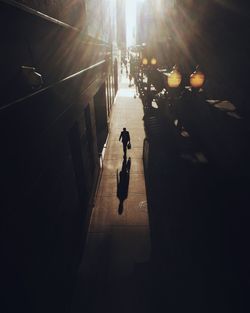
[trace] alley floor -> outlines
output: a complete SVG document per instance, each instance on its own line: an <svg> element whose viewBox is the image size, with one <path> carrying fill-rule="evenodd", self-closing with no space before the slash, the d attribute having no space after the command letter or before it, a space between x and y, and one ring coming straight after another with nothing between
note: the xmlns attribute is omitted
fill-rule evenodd
<svg viewBox="0 0 250 313"><path fill-rule="evenodd" d="M143 121L143 108L140 99L134 97L136 88L128 86L129 82L127 78L123 77L112 112L110 124L110 131L104 156L102 174L96 197L87 238L87 242L78 275L77 284L72 303L71 313L90 312L116 312L119 306L119 312L147 312L148 307L147 296L148 263L150 258L150 235L143 165L143 142L145 137ZM130 162L130 170L126 171L128 186L124 196L125 200L120 202L117 195L118 184L123 174L122 167ZM127 151L127 159L123 158L122 144L118 139L123 127L126 127L130 134L132 149Z"/></svg>

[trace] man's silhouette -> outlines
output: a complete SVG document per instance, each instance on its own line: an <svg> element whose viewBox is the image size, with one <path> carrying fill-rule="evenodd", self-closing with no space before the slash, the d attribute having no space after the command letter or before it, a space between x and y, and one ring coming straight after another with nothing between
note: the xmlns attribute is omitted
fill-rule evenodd
<svg viewBox="0 0 250 313"><path fill-rule="evenodd" d="M127 148L128 143L130 143L130 135L128 131L127 132L126 128L123 128L123 130L120 135L119 140L119 141L122 140L123 146L123 151L125 156L126 156Z"/></svg>
<svg viewBox="0 0 250 313"><path fill-rule="evenodd" d="M131 160L129 157L128 161L125 155L123 160L122 167L122 168L118 176L118 169L117 172L117 196L120 201L118 211L119 214L122 214L123 210L123 203L125 199L126 199L128 195L129 179L130 170L131 164Z"/></svg>

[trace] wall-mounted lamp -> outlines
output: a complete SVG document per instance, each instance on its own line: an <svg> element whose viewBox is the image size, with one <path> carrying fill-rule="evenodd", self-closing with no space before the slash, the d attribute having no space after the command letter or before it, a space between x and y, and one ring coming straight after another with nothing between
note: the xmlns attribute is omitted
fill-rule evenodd
<svg viewBox="0 0 250 313"><path fill-rule="evenodd" d="M195 72L190 75L190 83L191 87L196 88L196 89L201 88L204 84L205 80L205 76L203 72L202 72L197 68Z"/></svg>
<svg viewBox="0 0 250 313"><path fill-rule="evenodd" d="M153 57L151 60L151 65L156 65L157 63L157 59Z"/></svg>
<svg viewBox="0 0 250 313"><path fill-rule="evenodd" d="M148 63L148 59L144 57L142 60L142 64L145 65L149 64Z"/></svg>
<svg viewBox="0 0 250 313"><path fill-rule="evenodd" d="M167 86L171 88L176 88L180 86L182 80L182 76L180 72L179 72L175 66L174 66L172 71L168 74L167 75Z"/></svg>

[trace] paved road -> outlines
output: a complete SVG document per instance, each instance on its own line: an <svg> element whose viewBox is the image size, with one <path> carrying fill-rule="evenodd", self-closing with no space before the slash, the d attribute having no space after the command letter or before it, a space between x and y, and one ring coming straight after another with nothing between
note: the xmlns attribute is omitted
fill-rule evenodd
<svg viewBox="0 0 250 313"><path fill-rule="evenodd" d="M83 256L82 262L78 275L78 279L72 306L72 313L91 312L148 312L148 296L147 269L150 258L150 250L151 246L143 163L142 157L143 151L143 143L145 136L143 121L143 109L139 98L134 99L134 88L128 88L128 80L124 77L117 96L112 112L109 136L103 162L103 171L92 215L85 252ZM130 167L122 171L124 164L122 145L118 140L121 131L124 126L129 130L132 144L132 149L128 151L125 163L131 162ZM125 199L122 205L117 196Z"/></svg>

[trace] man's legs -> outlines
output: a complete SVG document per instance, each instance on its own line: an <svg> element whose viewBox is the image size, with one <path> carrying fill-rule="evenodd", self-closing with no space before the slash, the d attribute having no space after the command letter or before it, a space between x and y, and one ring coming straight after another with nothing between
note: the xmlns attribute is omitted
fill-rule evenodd
<svg viewBox="0 0 250 313"><path fill-rule="evenodd" d="M126 155L127 147L127 143L123 142L123 149L124 155Z"/></svg>

